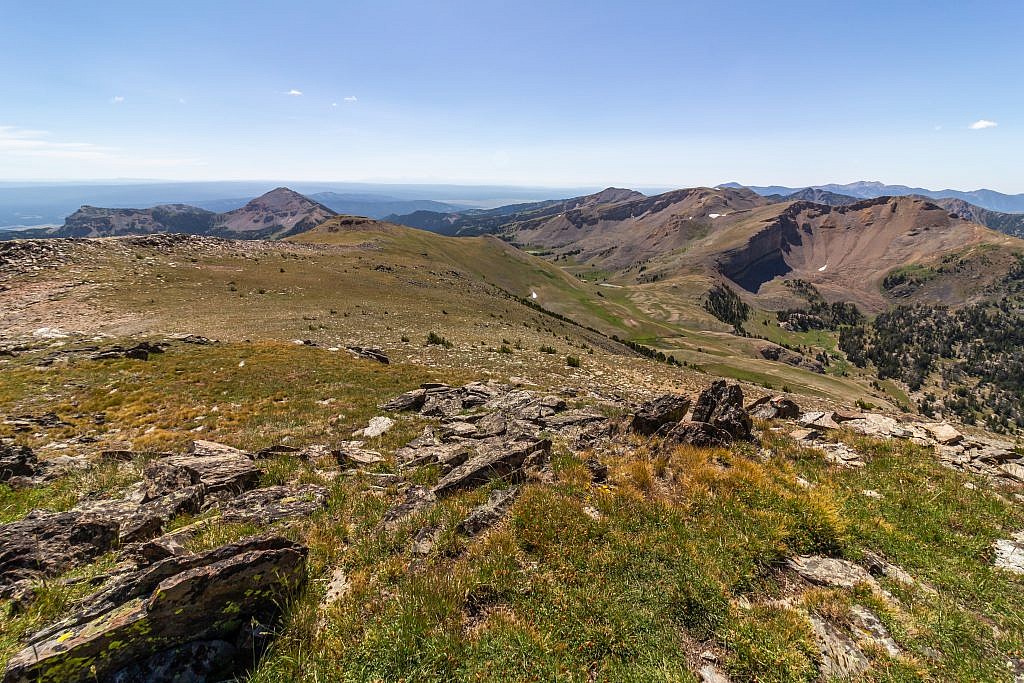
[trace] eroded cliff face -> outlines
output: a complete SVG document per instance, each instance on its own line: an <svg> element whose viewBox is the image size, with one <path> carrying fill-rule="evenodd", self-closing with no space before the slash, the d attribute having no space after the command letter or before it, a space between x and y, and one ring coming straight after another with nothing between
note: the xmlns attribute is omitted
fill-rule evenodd
<svg viewBox="0 0 1024 683"><path fill-rule="evenodd" d="M815 284L828 299L854 301L870 309L883 309L888 301L881 285L887 273L896 268L947 260L979 245L1004 243L1006 238L979 225L963 221L930 201L912 197L883 197L835 207L796 201L748 236L739 244L715 256L714 266L718 272L751 294L764 294L764 286L778 278L800 278ZM936 303L942 303L942 291L935 289Z"/></svg>
<svg viewBox="0 0 1024 683"><path fill-rule="evenodd" d="M769 223L761 230L753 234L745 244L722 253L717 259L717 266L720 273L751 293L758 293L763 285L777 277L784 276L794 269L788 259L795 249L803 248L805 239L811 239L813 234L810 224L805 221L805 213L815 211L816 205L806 202L796 202Z"/></svg>

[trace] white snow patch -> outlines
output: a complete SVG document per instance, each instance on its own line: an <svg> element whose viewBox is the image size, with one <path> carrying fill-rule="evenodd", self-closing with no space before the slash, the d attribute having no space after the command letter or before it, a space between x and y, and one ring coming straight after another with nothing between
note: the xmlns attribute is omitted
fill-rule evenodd
<svg viewBox="0 0 1024 683"><path fill-rule="evenodd" d="M709 218L714 219L719 217L723 215L724 214L714 213L709 213L708 216Z"/></svg>
<svg viewBox="0 0 1024 683"><path fill-rule="evenodd" d="M531 290L531 299L537 299L538 297L537 293L535 291Z"/></svg>
<svg viewBox="0 0 1024 683"><path fill-rule="evenodd" d="M623 286L609 283L599 283L599 286L601 286L613 288L623 288Z"/></svg>
<svg viewBox="0 0 1024 683"><path fill-rule="evenodd" d="M819 268L818 269L819 272L823 272L827 269L828 265L829 264L826 264Z"/></svg>

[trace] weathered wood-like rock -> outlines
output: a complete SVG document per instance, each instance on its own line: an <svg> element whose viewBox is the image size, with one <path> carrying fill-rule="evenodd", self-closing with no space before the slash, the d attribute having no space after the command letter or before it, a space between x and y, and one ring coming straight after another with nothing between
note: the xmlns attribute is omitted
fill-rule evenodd
<svg viewBox="0 0 1024 683"><path fill-rule="evenodd" d="M522 479L525 469L545 459L550 453L551 441L546 439L534 440L493 445L484 448L476 455L454 469L439 481L433 490L435 495L442 496L463 489L478 486L495 477L517 481Z"/></svg>
<svg viewBox="0 0 1024 683"><path fill-rule="evenodd" d="M304 581L306 548L284 538L263 538L239 542L199 555L172 558L135 573L119 582L117 594L106 591L99 603L92 601L85 611L40 634L9 661L2 683L46 683L111 680L121 671L134 671L143 680L152 680L146 668L161 671L159 653L180 662L179 646L221 640L236 646L244 641L243 628L253 622L268 624L275 620L287 595ZM239 652L240 658L252 662L255 652Z"/></svg>
<svg viewBox="0 0 1024 683"><path fill-rule="evenodd" d="M628 427L633 431L642 435L652 435L664 426L680 422L685 416L691 404L691 400L686 396L675 394L666 394L641 405L632 416Z"/></svg>
<svg viewBox="0 0 1024 683"><path fill-rule="evenodd" d="M468 516L456 527L458 532L471 537L478 535L498 522L507 512L511 507L520 491L518 487L503 489L497 489L490 492L487 501L472 510Z"/></svg>
<svg viewBox="0 0 1024 683"><path fill-rule="evenodd" d="M114 547L118 541L119 525L117 521L86 512L68 512L56 513L36 510L21 520L0 526L0 588L21 579L55 575L96 558Z"/></svg>

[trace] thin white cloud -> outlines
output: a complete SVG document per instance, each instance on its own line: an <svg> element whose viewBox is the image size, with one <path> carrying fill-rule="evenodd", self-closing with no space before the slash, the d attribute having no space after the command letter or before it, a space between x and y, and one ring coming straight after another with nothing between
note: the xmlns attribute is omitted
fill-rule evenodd
<svg viewBox="0 0 1024 683"><path fill-rule="evenodd" d="M88 160L111 159L111 149L90 143L53 141L47 131L17 128L13 126L0 126L0 153L25 156Z"/></svg>
<svg viewBox="0 0 1024 683"><path fill-rule="evenodd" d="M289 96L302 96L303 92L299 90L295 89L288 90L285 94Z"/></svg>
<svg viewBox="0 0 1024 683"><path fill-rule="evenodd" d="M124 103L125 99L123 96L118 95L111 98L111 103L116 104Z"/></svg>
<svg viewBox="0 0 1024 683"><path fill-rule="evenodd" d="M338 106L337 102L332 102L331 105L331 107L336 107Z"/></svg>
<svg viewBox="0 0 1024 683"><path fill-rule="evenodd" d="M11 156L95 162L115 165L127 168L157 168L198 165L203 163L201 159L193 158L149 157L137 157L124 154L118 149L85 142L67 142L54 140L48 131L21 128L7 125L0 125L0 157L7 155Z"/></svg>
<svg viewBox="0 0 1024 683"><path fill-rule="evenodd" d="M353 103L358 101L356 96L348 96L344 98L345 103L346 102Z"/></svg>
<svg viewBox="0 0 1024 683"><path fill-rule="evenodd" d="M970 129L975 130L979 130L997 127L998 123L990 120L980 119L969 126Z"/></svg>

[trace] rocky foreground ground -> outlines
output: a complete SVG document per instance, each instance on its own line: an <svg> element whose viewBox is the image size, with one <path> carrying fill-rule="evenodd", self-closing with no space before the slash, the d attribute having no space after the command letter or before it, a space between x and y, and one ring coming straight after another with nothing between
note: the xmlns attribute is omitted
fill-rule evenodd
<svg viewBox="0 0 1024 683"><path fill-rule="evenodd" d="M119 498L87 497L65 511L36 511L0 527L0 596L17 612L30 610L51 581L90 588L61 619L26 637L6 666L3 683L46 681L214 681L250 670L272 641L283 614L307 581L307 546L280 533L293 521L327 513L329 492L325 485L292 481L278 485L261 485L261 467L272 458L292 458L307 463L323 482L348 477L368 477L372 488L392 501L378 522L381 530L393 530L409 520L425 518L433 506L458 493L486 487L489 495L453 528L468 544L501 523L525 488L553 483L552 445L579 454L594 486L616 486L605 460L648 443L668 457L678 448L720 448L757 443L759 432L791 434L799 443L820 451L838 468L864 467L866 457L833 436L840 431L930 445L945 465L993 480L1024 481L1021 458L1011 444L965 435L947 423L905 422L883 415L804 411L784 396L765 397L745 406L741 387L719 380L693 398L672 393L634 406L626 413L579 401L571 387L549 394L495 382L476 382L456 387L432 382L391 399L357 436L339 447L277 445L255 453L196 439L186 453L160 453L105 449L89 457L39 459L31 448L10 440L0 444L0 482L17 491L45 485L71 469L89 469L102 462L143 463L142 477ZM775 601L798 609L814 632L822 676L858 676L871 666L866 653L880 649L897 658L905 652L870 606L854 605L851 619L837 620L805 611L796 597L816 586L861 590L888 605L900 602L878 582L883 577L922 592L935 590L880 555L866 555L860 563L821 555L790 556L785 565L795 589ZM365 444L391 429L401 413L415 413L430 420L426 429L388 458ZM201 552L189 550L189 540L214 525L247 524L257 533ZM993 562L1009 572L1024 573L1024 543L1013 537L996 543ZM701 651L693 672L705 681L729 680L715 647ZM429 523L411 534L411 557L430 557L444 531ZM343 598L352 586L343 567L331 570L321 609ZM73 572L103 557L111 558L105 571L77 575ZM11 418L13 425L31 428L34 420L60 420L57 416ZM146 348L118 348L129 357L146 352ZM748 457L773 457L755 446ZM599 521L603 513L590 506L585 512Z"/></svg>

